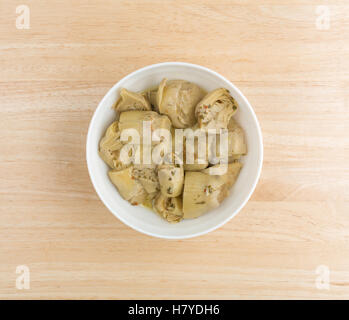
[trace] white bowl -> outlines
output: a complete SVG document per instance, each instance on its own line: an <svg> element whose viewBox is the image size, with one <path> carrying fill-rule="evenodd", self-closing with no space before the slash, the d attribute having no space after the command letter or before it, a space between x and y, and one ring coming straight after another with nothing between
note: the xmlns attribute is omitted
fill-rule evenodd
<svg viewBox="0 0 349 320"><path fill-rule="evenodd" d="M177 62L168 62L147 66L128 75L115 84L107 93L99 104L92 118L87 135L86 154L88 169L91 180L98 195L108 209L125 224L140 232L157 237L171 239L182 239L202 235L220 227L237 214L247 202L254 190L261 172L263 157L263 147L261 130L255 114L250 104L241 92L230 82L226 78L211 70L204 67L192 64ZM196 219L184 220L176 224L170 224L151 211L140 206L132 206L127 201L123 200L107 175L108 167L98 155L99 142L109 124L115 119L115 112L112 108L118 98L120 89L124 87L132 91L140 91L158 84L164 77L171 79L182 79L194 82L208 91L221 87L227 88L237 101L240 107L235 117L245 132L247 142L248 154L241 160L244 164L239 176L229 195L217 209L211 211Z"/></svg>

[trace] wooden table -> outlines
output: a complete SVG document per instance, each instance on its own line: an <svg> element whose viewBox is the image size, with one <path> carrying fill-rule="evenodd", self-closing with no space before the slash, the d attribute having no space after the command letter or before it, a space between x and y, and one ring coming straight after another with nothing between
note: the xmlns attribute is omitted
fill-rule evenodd
<svg viewBox="0 0 349 320"><path fill-rule="evenodd" d="M71 299L132 298L220 298L224 299L349 298L349 4L347 0L327 1L304 0L282 1L277 0L231 1L89 1L85 0L23 1L30 8L30 29L20 29L25 21L20 19L16 28L18 1L8 0L0 3L0 232L0 298L67 298ZM85 161L85 143L88 124L98 103L110 87L125 75L143 66L164 61L184 61L206 66L224 75L240 88L250 101L260 121L263 133L265 157L261 179L251 199L239 215L220 229L201 237L180 241L165 241L137 233L116 219L99 200L90 182ZM26 265L30 272L30 290L16 286L16 268Z"/></svg>

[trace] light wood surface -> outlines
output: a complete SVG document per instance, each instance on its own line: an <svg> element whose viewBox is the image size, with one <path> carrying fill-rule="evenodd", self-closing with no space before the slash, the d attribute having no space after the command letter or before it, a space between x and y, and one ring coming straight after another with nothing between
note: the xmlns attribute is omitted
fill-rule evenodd
<svg viewBox="0 0 349 320"><path fill-rule="evenodd" d="M349 1L282 1L276 0L254 1L86 1L55 0L51 1L22 1L30 7L30 30L17 29L15 25L17 0L0 1L0 298L49 298L106 298L121 299L220 298L224 299L349 298ZM261 179L250 201L236 217L220 229L201 237L180 241L168 241L145 236L124 225L109 212L98 198L90 182L85 161L85 142L88 124L98 103L110 87L125 75L143 66L164 61L184 61L206 66L224 75L240 88L252 104L262 127L265 157ZM30 290L16 289L17 265L26 265L30 270ZM327 31L317 28L317 5L327 5L330 10L330 27ZM316 269L321 265L328 266L330 273L330 289L318 289Z"/></svg>

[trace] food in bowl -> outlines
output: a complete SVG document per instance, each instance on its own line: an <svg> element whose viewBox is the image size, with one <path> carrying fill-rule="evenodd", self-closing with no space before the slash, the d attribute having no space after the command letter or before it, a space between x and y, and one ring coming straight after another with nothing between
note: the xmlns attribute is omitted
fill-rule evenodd
<svg viewBox="0 0 349 320"><path fill-rule="evenodd" d="M219 206L228 195L237 178L242 167L240 157L248 153L243 130L233 117L238 110L238 104L226 88L218 88L208 93L196 84L183 80L171 80L163 79L158 86L139 92L132 92L124 88L120 92L120 96L115 105L115 120L107 129L99 144L99 155L110 168L108 174L122 198L134 205L142 205L151 209L171 224L186 219L196 218Z"/></svg>

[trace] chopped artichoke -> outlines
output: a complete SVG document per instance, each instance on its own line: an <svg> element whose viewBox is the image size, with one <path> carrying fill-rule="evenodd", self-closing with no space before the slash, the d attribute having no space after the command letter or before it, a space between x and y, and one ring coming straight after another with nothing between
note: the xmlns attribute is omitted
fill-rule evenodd
<svg viewBox="0 0 349 320"><path fill-rule="evenodd" d="M183 148L183 154L184 162L183 166L185 171L198 171L204 169L209 165L208 158L208 151L207 136L206 138L206 153L204 157L201 157L201 155L199 155L198 139L194 139L194 146L187 146L187 141L185 138L185 142ZM194 159L194 163L188 163L190 158Z"/></svg>
<svg viewBox="0 0 349 320"><path fill-rule="evenodd" d="M132 173L134 178L140 182L148 194L153 194L159 192L160 188L158 177L157 175L155 166L136 165L133 167L133 171Z"/></svg>
<svg viewBox="0 0 349 320"><path fill-rule="evenodd" d="M157 97L157 95L158 87L150 89L149 89L143 92L142 93L143 96L150 102L151 108L154 111L158 112Z"/></svg>
<svg viewBox="0 0 349 320"><path fill-rule="evenodd" d="M166 197L161 193L159 193L155 199L153 201L153 208L156 213L157 213L169 222L172 223L176 223L182 220L183 218L182 203L182 199L179 197L173 198L175 197Z"/></svg>
<svg viewBox="0 0 349 320"><path fill-rule="evenodd" d="M158 114L157 112L151 111L125 111L120 114L119 122L119 126L120 132L126 129L131 129L129 128L136 129L138 132L140 137L144 136L143 135L143 121L150 121L150 127L151 133L157 129L165 129L171 132L171 122L167 116Z"/></svg>
<svg viewBox="0 0 349 320"><path fill-rule="evenodd" d="M238 107L237 103L234 99L230 94L228 90L223 88L219 88L210 92L198 103L196 107L195 112L198 122L200 128L209 129L226 129L231 118L236 112Z"/></svg>
<svg viewBox="0 0 349 320"><path fill-rule="evenodd" d="M247 153L247 147L245 141L244 132L242 128L237 124L234 118L231 118L231 119L228 125L228 154L230 158L230 160L236 158L235 156L244 155Z"/></svg>
<svg viewBox="0 0 349 320"><path fill-rule="evenodd" d="M99 146L99 155L111 168L116 169L122 169L128 167L121 162L119 157L120 153L120 149L124 146L120 140L120 132L118 124L118 121L114 121L108 128L104 136L101 140Z"/></svg>
<svg viewBox="0 0 349 320"><path fill-rule="evenodd" d="M208 211L218 207L223 200L228 194L228 188L225 177L223 176L210 175L202 172L191 172L189 171L185 173L185 178L183 194L183 218L186 219L195 218L200 216Z"/></svg>
<svg viewBox="0 0 349 320"><path fill-rule="evenodd" d="M140 182L133 176L133 167L129 167L129 168L119 171L112 170L108 172L108 174L112 182L116 187L122 197L133 205L141 204L146 200L147 194L144 188Z"/></svg>
<svg viewBox="0 0 349 320"><path fill-rule="evenodd" d="M235 183L240 171L242 167L242 163L238 162L234 162L226 165L224 165L218 164L203 170L200 172L210 175L217 175L225 179L225 182L228 188L231 188L234 184Z"/></svg>
<svg viewBox="0 0 349 320"><path fill-rule="evenodd" d="M160 113L165 114L171 119L172 125L176 128L187 128L192 126L196 123L195 112L195 108L198 102L201 100L205 93L200 87L190 82L182 80L171 80L163 79L160 84L157 93L157 105Z"/></svg>
<svg viewBox="0 0 349 320"><path fill-rule="evenodd" d="M120 92L120 97L116 104L114 108L118 112L120 112L132 110L151 110L151 106L148 100L141 94L129 91L128 90L123 88Z"/></svg>
<svg viewBox="0 0 349 320"><path fill-rule="evenodd" d="M179 196L182 192L184 179L184 173L183 166L178 165L174 164L163 164L158 166L158 177L162 194L167 197L175 197Z"/></svg>

